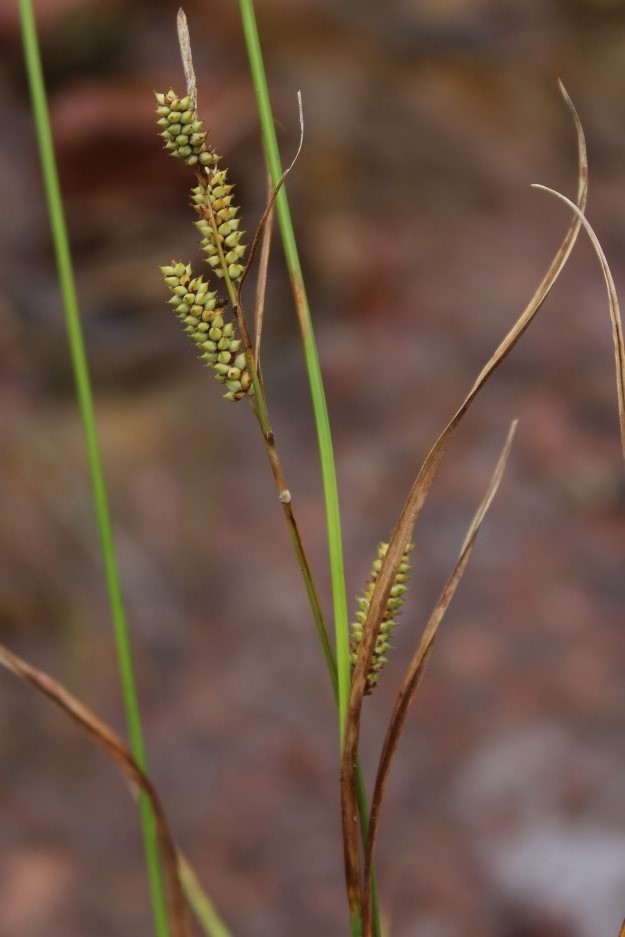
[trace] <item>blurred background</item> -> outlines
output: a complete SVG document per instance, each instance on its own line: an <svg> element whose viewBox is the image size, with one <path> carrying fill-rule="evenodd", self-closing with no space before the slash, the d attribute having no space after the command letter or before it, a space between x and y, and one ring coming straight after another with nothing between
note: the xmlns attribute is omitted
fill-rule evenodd
<svg viewBox="0 0 625 937"><path fill-rule="evenodd" d="M36 0L42 50L144 716L151 769L177 837L237 937L347 933L338 811L337 735L332 697L259 435L248 407L221 401L219 387L199 365L169 308L157 266L175 259L199 261L188 198L189 172L163 153L153 123L153 90L183 89L172 0ZM565 207L529 186L538 181L572 195L576 188L576 137L555 81L561 77L578 107L589 140L590 214L623 293L625 280L625 6L618 0L358 0L258 0L257 11L285 163L298 147L297 90L303 93L306 131L303 152L288 184L317 330L337 455L350 597L362 588L377 542L389 535L424 455L481 368L533 293L569 222ZM448 452L416 531L413 586L396 638L396 654L367 708L362 755L371 775L403 668L455 557L512 418L521 420L507 473L441 634L394 766L377 853L385 914L390 937L615 937L625 913L625 494L607 303L597 262L581 236L569 265L536 322L478 399ZM0 4L0 205L0 641L61 680L121 732L124 724L111 628L21 53L16 2ZM64 718L5 673L0 678L0 936L5 937L149 937L152 928L136 810L115 769ZM247 231L252 232L265 204L263 157L236 2L187 0L202 116L236 183ZM270 268L264 362L270 408L296 509L327 609L329 598L322 500L306 377L278 239Z"/></svg>

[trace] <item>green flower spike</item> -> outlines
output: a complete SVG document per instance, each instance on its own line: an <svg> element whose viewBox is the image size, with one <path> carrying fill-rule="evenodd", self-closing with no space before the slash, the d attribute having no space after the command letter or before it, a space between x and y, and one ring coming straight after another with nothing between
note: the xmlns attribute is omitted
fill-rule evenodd
<svg viewBox="0 0 625 937"><path fill-rule="evenodd" d="M207 282L200 276L193 278L191 265L173 261L171 265L161 267L164 281L173 294L169 302L184 326L185 331L201 352L201 359L212 368L215 378L226 386L228 392L223 396L231 401L253 394L252 377L246 365L245 351L241 350L242 340L236 336L235 322L224 320L224 310L218 303L217 293L209 291Z"/></svg>
<svg viewBox="0 0 625 937"><path fill-rule="evenodd" d="M415 544L409 543L405 551L392 587L377 639L367 679L366 694L371 693L378 682L382 669L388 661L388 653L391 649L390 636L397 623L396 618L403 604L410 572L410 554ZM359 608L356 614L356 619L350 626L350 652L352 667L355 663L359 646L363 636L363 629L367 616L373 591L383 559L388 549L388 543L379 543L377 556L372 565L371 573L363 595L357 599Z"/></svg>
<svg viewBox="0 0 625 937"><path fill-rule="evenodd" d="M235 283L241 278L244 268L242 261L246 248L241 242L244 232L239 230L238 206L233 205L232 184L227 183L227 170L217 168L219 157L215 157L214 162L199 179L200 184L192 190L192 202L200 218L195 223L201 235L201 246L207 261L218 277L223 278L224 274L218 244L221 249L230 280ZM217 232L216 234L211 221L211 212Z"/></svg>
<svg viewBox="0 0 625 937"><path fill-rule="evenodd" d="M157 125L162 129L160 136L165 140L165 148L174 157L183 161L190 166L208 166L216 161L216 156L206 142L206 133L203 129L203 123L192 109L190 96L179 99L171 88L167 93L155 93L156 103Z"/></svg>

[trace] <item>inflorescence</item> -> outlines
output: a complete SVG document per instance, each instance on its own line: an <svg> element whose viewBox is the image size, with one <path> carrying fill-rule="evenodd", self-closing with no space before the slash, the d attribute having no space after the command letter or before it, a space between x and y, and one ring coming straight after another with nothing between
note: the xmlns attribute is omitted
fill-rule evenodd
<svg viewBox="0 0 625 937"><path fill-rule="evenodd" d="M244 232L239 230L238 207L233 204L233 184L227 182L227 170L219 168L220 158L208 144L202 122L196 115L189 96L180 98L171 90L166 93L156 93L157 125L162 129L160 135L165 141L165 148L171 155L197 170L197 184L191 191L191 203L200 218L195 223L201 237L200 246L211 269L220 280L227 277L232 285L238 285L245 270L243 260L246 248L241 242ZM236 400L253 393L253 384L236 322L226 320L225 306L202 276L193 277L190 264L173 262L161 268L164 281L173 294L170 300L187 333L202 352L201 359L212 368L216 378L227 386L226 399Z"/></svg>
<svg viewBox="0 0 625 937"><path fill-rule="evenodd" d="M384 666L388 661L388 653L392 647L390 640L391 634L397 623L396 618L404 602L404 596L408 588L407 584L410 574L410 555L414 545L410 543L404 552L399 568L392 586L376 642L367 679L366 694L371 693L377 684ZM350 652L352 666L355 664L374 588L383 559L388 549L388 543L379 543L377 552L377 556L372 565L370 576L366 584L364 592L359 598L355 621L351 623Z"/></svg>

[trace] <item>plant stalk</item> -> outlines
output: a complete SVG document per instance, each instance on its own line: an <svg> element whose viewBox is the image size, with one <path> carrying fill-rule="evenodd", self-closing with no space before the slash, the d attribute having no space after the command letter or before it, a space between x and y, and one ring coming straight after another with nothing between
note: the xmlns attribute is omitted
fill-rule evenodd
<svg viewBox="0 0 625 937"><path fill-rule="evenodd" d="M344 731L350 680L348 617L338 492L330 426L320 366L306 292L285 187L278 192L275 203L302 339L305 360L310 387L320 455L328 536L334 619L339 697L339 721L341 745ZM273 185L277 186L282 176L282 170L261 50L252 0L239 0L239 4L259 113L267 161Z"/></svg>
<svg viewBox="0 0 625 937"><path fill-rule="evenodd" d="M298 318L310 388L320 456L326 514L334 615L336 662L327 668L334 683L339 713L339 728L341 749L343 744L351 680L351 667L349 649L349 630L338 491L331 432L323 382L311 316L286 191L283 185L275 198L275 206ZM239 5L259 114L267 163L273 185L277 186L283 175L271 104L254 10L253 0L239 0ZM357 759L355 780L359 807L362 841L366 843L369 819L367 799L362 772ZM372 917L375 937L381 937L377 882L374 869L372 877ZM361 931L361 917L352 910L350 914L350 930L353 937L358 937Z"/></svg>
<svg viewBox="0 0 625 937"><path fill-rule="evenodd" d="M132 751L139 767L146 771L146 756L129 639L99 445L97 437L91 385L83 339L72 264L50 124L35 18L30 0L19 0L23 45L51 227L78 401L84 432L94 503L112 619L126 716ZM156 937L169 937L167 907L159 856L158 842L152 809L144 793L140 793L139 803L146 860L151 892Z"/></svg>

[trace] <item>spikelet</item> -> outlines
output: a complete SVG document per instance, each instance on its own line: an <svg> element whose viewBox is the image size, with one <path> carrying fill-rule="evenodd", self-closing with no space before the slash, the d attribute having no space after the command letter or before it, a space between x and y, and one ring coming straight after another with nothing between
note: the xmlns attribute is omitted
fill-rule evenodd
<svg viewBox="0 0 625 937"><path fill-rule="evenodd" d="M180 99L171 88L167 93L155 92L156 102L157 125L162 129L160 135L165 141L165 148L170 154L190 166L205 167L215 162L217 158L206 142L206 133L203 129L203 121L199 120L192 107L191 99L188 95Z"/></svg>
<svg viewBox="0 0 625 937"><path fill-rule="evenodd" d="M244 233L239 230L238 208L233 204L232 185L227 182L227 171L218 167L220 158L207 143L202 121L198 119L189 95L181 99L171 90L165 94L156 93L158 126L162 128L161 136L165 141L165 148L172 155L197 170L197 185L192 191L192 204L199 216L196 224L201 234L201 245L209 265L220 279L226 274L234 284L240 280L245 268L241 263L246 248L241 242ZM185 330L200 350L202 359L211 367L217 380L226 385L226 399L237 400L253 394L253 383L235 321L227 321L223 308L203 277L193 277L191 266L178 261L161 268L164 281L172 292L170 303L183 323Z"/></svg>
<svg viewBox="0 0 625 937"><path fill-rule="evenodd" d="M397 624L396 617L399 613L403 604L410 572L410 554L415 544L409 543L405 550L391 590L381 624L367 677L366 694L371 693L378 682L382 669L388 661L388 653L392 647L390 640L391 633ZM358 609L355 620L350 626L350 654L352 667L356 661L358 649L363 636L363 629L368 613L373 591L383 559L388 549L388 542L378 544L377 556L372 565L371 573L362 596L358 598Z"/></svg>
<svg viewBox="0 0 625 937"><path fill-rule="evenodd" d="M253 393L252 377L246 365L245 351L241 350L242 340L238 338L235 323L231 321L225 321L223 308L218 305L217 293L209 290L207 282L200 276L193 278L191 265L173 261L171 265L161 267L164 282L172 292L170 303L184 326L185 331L201 352L201 359L212 368L215 378L227 387L226 399L237 400Z"/></svg>
<svg viewBox="0 0 625 937"><path fill-rule="evenodd" d="M233 184L227 182L227 170L218 168L218 156L213 163L199 178L199 184L191 191L192 203L199 216L196 226L201 236L201 246L206 260L218 277L223 278L224 274L219 248L221 249L230 280L235 284L239 281L245 268L241 262L247 248L241 242L244 232L239 230L238 206L233 205Z"/></svg>

